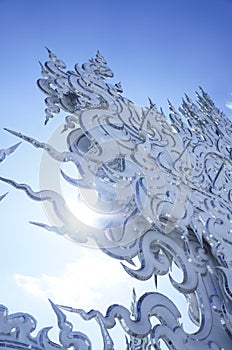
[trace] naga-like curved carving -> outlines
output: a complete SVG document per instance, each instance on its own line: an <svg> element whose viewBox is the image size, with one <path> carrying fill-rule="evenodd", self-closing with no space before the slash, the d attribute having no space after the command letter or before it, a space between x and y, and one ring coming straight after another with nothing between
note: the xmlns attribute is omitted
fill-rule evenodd
<svg viewBox="0 0 232 350"><path fill-rule="evenodd" d="M6 130L37 148L42 149L59 164L70 162L75 166L77 176L73 177L61 169L61 176L77 193L77 204L81 210L84 205L93 214L94 220L88 223L70 210L58 185L57 190L43 189L37 192L32 190L29 185L19 184L13 180L0 177L2 181L24 191L34 200L52 203L53 216L58 218L62 225L53 224L33 223L58 234L65 235L80 244L94 244L111 257L121 260L125 271L134 278L144 280L159 276L168 274L173 287L187 297L189 315L193 323L198 326L198 331L192 334L185 332L179 321L180 314L173 302L160 293L146 293L137 301L135 296L131 312L119 305L110 306L105 316L94 310L87 313L82 310L52 304L59 321L61 347L67 348L73 346L77 349L92 349L91 340L86 336L73 330L62 310L79 314L85 320L95 318L101 330L104 350L115 348L109 332L117 318L127 335L127 349L161 349L161 339L168 349L194 349L199 345L201 350L212 349L230 349L232 332L231 302L232 298L231 272L232 258L232 183L232 152L231 145L232 123L216 107L208 95L200 88L196 103L186 96L178 112L169 101L170 114L168 119L151 101L149 107L140 107L123 97L121 83L111 84L106 80L114 76L100 52L94 58L81 66L75 65L75 71L66 71L64 63L48 49L50 60L41 66L43 78L38 80L38 85L46 94L46 123L63 109L67 114L63 126L63 138L66 142L66 148L61 152L52 144L40 142L13 130ZM177 281L170 273L173 262L182 271L182 281ZM85 190L94 191L97 200L90 204L85 196ZM46 184L46 162L41 168L41 180ZM59 182L60 174L54 172L54 181ZM135 257L139 259L136 267L134 263ZM155 326L150 319L156 318Z"/></svg>

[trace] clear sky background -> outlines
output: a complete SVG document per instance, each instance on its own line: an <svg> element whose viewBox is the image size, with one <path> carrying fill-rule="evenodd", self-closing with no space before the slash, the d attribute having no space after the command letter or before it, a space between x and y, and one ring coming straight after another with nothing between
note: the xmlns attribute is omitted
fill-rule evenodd
<svg viewBox="0 0 232 350"><path fill-rule="evenodd" d="M3 127L11 128L45 142L62 120L59 115L44 126L44 97L36 85L36 81L40 76L39 60L43 62L47 59L46 45L66 62L68 69L72 69L76 62L82 63L93 57L98 49L104 55L110 67L115 73L114 83L121 81L125 96L138 104L147 105L148 96L167 112L167 97L178 108L185 92L193 98L199 84L210 94L218 107L231 117L232 105L232 0L145 0L141 1L123 0L114 1L44 0L37 1L23 0L0 0L0 67L1 71L0 82L1 109L0 118L0 148L7 147L19 141L15 137L3 131ZM39 204L31 202L26 195L0 183L0 194L10 191L8 195L0 204L1 229L0 234L1 253L0 258L0 302L8 306L11 312L20 311L30 312L40 321L39 325L50 325L55 319L47 301L48 297L57 302L88 309L99 307L104 312L108 304L118 302L129 306L133 283L122 271L119 262L111 259L99 252L85 249L62 238L30 225L29 220L46 221L45 215ZM39 189L38 178L41 152L26 144L22 144L13 155L0 165L0 175L30 184L35 189ZM142 294L142 283L137 283L138 294Z"/></svg>

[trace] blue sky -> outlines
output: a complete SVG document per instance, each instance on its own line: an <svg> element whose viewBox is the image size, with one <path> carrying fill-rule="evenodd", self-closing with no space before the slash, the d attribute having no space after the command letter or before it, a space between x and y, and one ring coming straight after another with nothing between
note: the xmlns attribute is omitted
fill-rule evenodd
<svg viewBox="0 0 232 350"><path fill-rule="evenodd" d="M232 44L232 0L198 0L192 1L180 0L108 1L104 0L90 1L69 0L61 1L0 0L0 33L1 53L0 58L1 68L0 91L1 95L0 134L0 148L7 147L19 141L4 131L3 127L14 129L45 142L62 120L58 116L45 127L43 95L35 84L40 75L39 60L43 62L47 59L46 45L67 63L68 68L72 69L76 62L82 63L94 56L98 48L104 56L115 75L114 82L121 81L125 96L131 99L136 103L146 105L148 96L167 112L167 97L177 108L185 92L192 97L200 84L210 94L219 108L231 117L231 110L225 106L232 100ZM100 303L103 310L109 302L127 302L123 295L120 296L121 285L128 289L129 298L132 288L126 277L120 277L120 267L118 262L112 262L112 268L116 269L114 281L101 270L102 279L108 280L108 287L103 282L95 281L96 289L91 289L90 281L92 268L86 267L90 276L87 281L83 273L84 266L93 260L93 253L85 251L73 243L29 225L30 220L44 221L44 213L37 203L33 203L23 194L0 183L0 194L9 191L8 195L1 203L1 242L0 271L1 283L0 302L7 305L12 312L22 310L31 312L45 325L51 322L46 297L53 297L63 301L62 294L67 301L83 304L74 306L96 307L95 303ZM1 164L1 175L13 178L19 182L26 182L38 190L38 174L41 152L32 148L26 144L22 144L11 157ZM100 271L107 260L94 252L97 261L96 265ZM102 287L107 289L107 299L103 293Z"/></svg>

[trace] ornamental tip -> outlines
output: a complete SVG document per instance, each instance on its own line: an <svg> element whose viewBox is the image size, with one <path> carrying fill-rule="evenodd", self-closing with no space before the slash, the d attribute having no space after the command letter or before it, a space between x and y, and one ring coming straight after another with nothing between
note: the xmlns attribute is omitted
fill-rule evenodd
<svg viewBox="0 0 232 350"><path fill-rule="evenodd" d="M41 71L42 76L44 76L46 78L50 77L49 76L49 72L43 64L39 61L39 63Z"/></svg>
<svg viewBox="0 0 232 350"><path fill-rule="evenodd" d="M99 50L97 50L96 56L102 57L103 59L103 56Z"/></svg>
<svg viewBox="0 0 232 350"><path fill-rule="evenodd" d="M5 128L4 129L4 130L14 135L15 136L20 136L21 134L11 129Z"/></svg>
<svg viewBox="0 0 232 350"><path fill-rule="evenodd" d="M46 45L45 48L48 52L48 54L51 54L52 52Z"/></svg>
<svg viewBox="0 0 232 350"><path fill-rule="evenodd" d="M100 60L102 63L107 64L107 63L103 55L101 54L99 50L97 50L96 56L96 60Z"/></svg>
<svg viewBox="0 0 232 350"><path fill-rule="evenodd" d="M150 97L148 97L148 99L150 106L148 107L152 108L156 106L155 102L154 104Z"/></svg>
<svg viewBox="0 0 232 350"><path fill-rule="evenodd" d="M6 194L0 195L0 201L1 201L6 197L9 192L4 193Z"/></svg>
<svg viewBox="0 0 232 350"><path fill-rule="evenodd" d="M163 110L161 106L160 108L160 112L163 117L165 115Z"/></svg>
<svg viewBox="0 0 232 350"><path fill-rule="evenodd" d="M50 59L53 60L56 58L56 54L55 56L52 51L47 47L45 45L45 48L47 51Z"/></svg>
<svg viewBox="0 0 232 350"><path fill-rule="evenodd" d="M174 112L175 110L175 108L169 99L167 99L169 110L170 108L170 111Z"/></svg>
<svg viewBox="0 0 232 350"><path fill-rule="evenodd" d="M40 227L44 227L44 224L43 224L39 222L29 221L29 225L30 224Z"/></svg>
<svg viewBox="0 0 232 350"><path fill-rule="evenodd" d="M204 89L199 85L199 90L203 93L205 93Z"/></svg>
<svg viewBox="0 0 232 350"><path fill-rule="evenodd" d="M12 154L19 146L22 142L19 142L15 144L14 145L9 147L6 149L5 150L5 155L8 156ZM16 136L18 136L17 134Z"/></svg>
<svg viewBox="0 0 232 350"><path fill-rule="evenodd" d="M190 103L191 105L192 101L189 96L185 93L184 96L185 96L185 100L189 103Z"/></svg>
<svg viewBox="0 0 232 350"><path fill-rule="evenodd" d="M55 305L49 297L48 299L49 303L53 306L55 306Z"/></svg>
<svg viewBox="0 0 232 350"><path fill-rule="evenodd" d="M58 61L57 60L57 57L49 48L45 46L46 49L48 53L50 59L54 62Z"/></svg>

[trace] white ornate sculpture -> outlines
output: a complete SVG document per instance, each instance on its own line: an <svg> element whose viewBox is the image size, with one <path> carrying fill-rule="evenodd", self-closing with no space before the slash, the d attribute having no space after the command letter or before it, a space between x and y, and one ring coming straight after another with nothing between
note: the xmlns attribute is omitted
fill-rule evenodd
<svg viewBox="0 0 232 350"><path fill-rule="evenodd" d="M93 223L86 223L70 211L61 192L47 189L36 192L26 185L1 177L2 181L24 191L34 200L51 203L53 208L52 216L59 219L62 226L33 223L46 229L68 237L81 244L97 245L103 252L114 258L121 260L125 271L131 276L142 281L154 277L157 288L157 276L168 275L172 286L187 298L189 317L199 330L189 335L179 322L180 313L172 300L157 292L146 293L137 301L134 293L131 312L121 305L111 305L105 315L93 309L89 312L51 303L57 317L60 330L60 345L49 341L47 328L41 330L35 338L31 334L35 327L35 322L32 316L24 314L8 315L7 309L2 306L0 317L0 347L15 347L47 349L59 348L92 349L92 344L88 336L72 330L72 324L67 321L64 311L77 313L85 320L95 319L100 327L104 350L115 348L110 332L118 319L127 336L124 349L162 349L161 341L171 350L200 349L230 350L232 346L232 224L232 150L231 146L232 124L216 107L208 95L201 88L195 104L187 95L178 111L170 104L169 120L151 101L149 107L139 107L123 97L120 83L112 85L106 80L114 76L100 53L81 66L75 64L75 71L65 71L65 64L48 49L50 60L41 66L43 78L38 80L38 85L46 94L46 123L62 110L69 114L65 118L63 133L68 146L62 153L49 144L42 143L18 132L7 130L12 134L30 143L37 148L41 148L59 163L71 162L75 164L78 175L74 178L61 171L62 177L77 190L79 207L85 206L94 215ZM182 282L178 282L169 274L173 263L183 274ZM91 206L87 201L83 190L94 191L97 199ZM3 153L2 159L15 150L18 144ZM139 267L134 264L134 258L139 260Z"/></svg>

